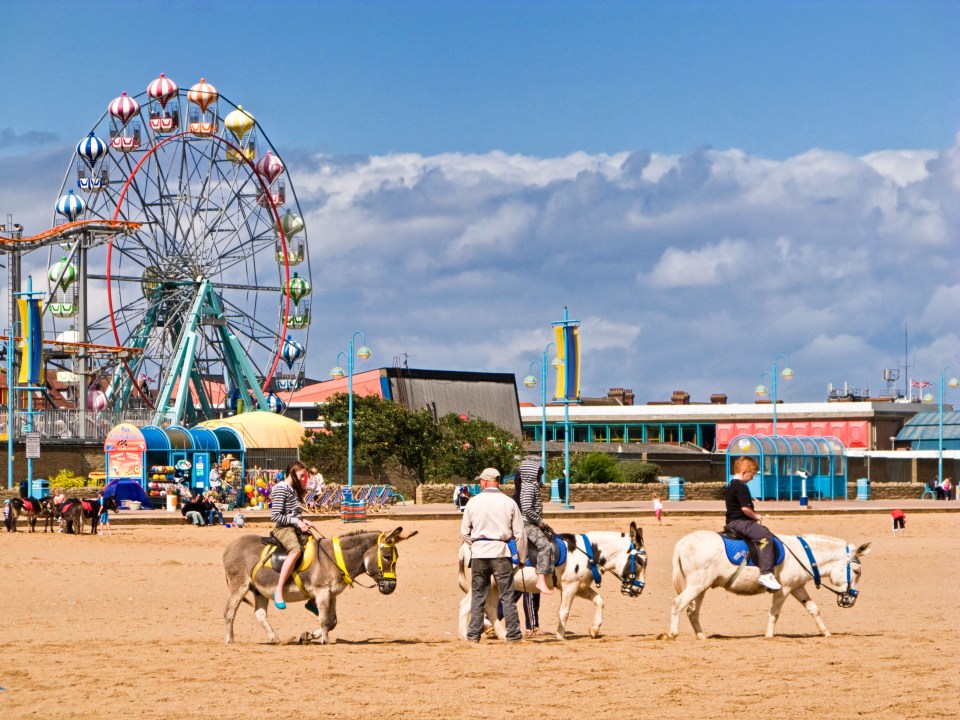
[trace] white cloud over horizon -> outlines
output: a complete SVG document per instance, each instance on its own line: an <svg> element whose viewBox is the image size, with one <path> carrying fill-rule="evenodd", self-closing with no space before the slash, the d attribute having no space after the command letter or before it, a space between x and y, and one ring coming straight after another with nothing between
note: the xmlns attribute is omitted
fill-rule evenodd
<svg viewBox="0 0 960 720"><path fill-rule="evenodd" d="M362 328L380 366L408 353L412 367L513 372L520 381L551 339L550 322L561 319L566 304L572 318L581 319L583 393L595 397L613 386L634 388L638 402L668 399L672 390L687 389L695 401L707 401L712 392L725 392L732 401L753 401L752 389L778 353L788 354L794 373L789 399L823 401L828 383L883 390L882 370L904 363L904 326L909 326L911 376L932 379L947 364L960 365L960 342L954 315L960 292L953 266L960 241L960 143L941 150L880 150L859 158L815 149L782 161L753 157L739 150L698 149L680 156L641 152L541 158L503 153L340 157L300 152L285 157L307 226L312 266L314 322L308 354L310 375L323 378L354 330ZM0 208L39 232L48 222L70 153L29 155L30 145L4 148L0 132ZM521 400L538 401L539 391L520 387Z"/></svg>

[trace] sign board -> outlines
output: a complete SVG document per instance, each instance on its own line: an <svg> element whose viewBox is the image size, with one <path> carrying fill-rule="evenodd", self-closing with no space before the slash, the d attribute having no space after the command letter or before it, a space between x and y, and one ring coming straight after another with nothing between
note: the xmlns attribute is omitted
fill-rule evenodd
<svg viewBox="0 0 960 720"><path fill-rule="evenodd" d="M204 489L208 487L209 483L209 461L206 453L194 453L193 470L193 477L194 485L198 488Z"/></svg>
<svg viewBox="0 0 960 720"><path fill-rule="evenodd" d="M41 434L38 432L29 432L25 434L25 444L26 458L31 459L35 459L40 457L40 440Z"/></svg>
<svg viewBox="0 0 960 720"><path fill-rule="evenodd" d="M79 377L76 373L69 371L65 371L61 370L56 372L56 378L58 382L65 383L75 383L79 381Z"/></svg>

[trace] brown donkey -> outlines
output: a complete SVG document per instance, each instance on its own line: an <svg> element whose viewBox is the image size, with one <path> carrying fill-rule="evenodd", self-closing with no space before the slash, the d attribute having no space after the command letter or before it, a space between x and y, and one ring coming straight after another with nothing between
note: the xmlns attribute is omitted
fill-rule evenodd
<svg viewBox="0 0 960 720"><path fill-rule="evenodd" d="M329 640L328 634L337 624L336 597L355 582L359 575L365 574L373 579L381 594L388 595L396 589L397 543L412 537L418 532L402 533L402 526L390 532L358 531L334 538L316 540L310 535L297 570L284 590L286 603L307 601L306 609L318 616L321 625L316 631L305 631L299 636L300 643L316 640L325 645ZM278 638L267 619L267 610L276 586L283 548L266 545L259 536L247 534L237 539L225 549L223 560L229 594L225 612L226 643L233 643L233 623L238 608L251 591L254 596L255 616L265 631L271 643L278 643Z"/></svg>

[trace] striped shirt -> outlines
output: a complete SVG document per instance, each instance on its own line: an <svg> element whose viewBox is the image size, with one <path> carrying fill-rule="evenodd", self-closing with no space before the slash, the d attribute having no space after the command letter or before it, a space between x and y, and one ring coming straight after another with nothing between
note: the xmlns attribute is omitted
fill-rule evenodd
<svg viewBox="0 0 960 720"><path fill-rule="evenodd" d="M295 489L284 481L275 485L271 493L271 518L275 523L275 527L298 526L302 516L302 512Z"/></svg>
<svg viewBox="0 0 960 720"><path fill-rule="evenodd" d="M543 523L543 506L539 479L542 472L542 468L539 462L532 459L522 461L517 471L521 479L520 506L524 521L538 526Z"/></svg>

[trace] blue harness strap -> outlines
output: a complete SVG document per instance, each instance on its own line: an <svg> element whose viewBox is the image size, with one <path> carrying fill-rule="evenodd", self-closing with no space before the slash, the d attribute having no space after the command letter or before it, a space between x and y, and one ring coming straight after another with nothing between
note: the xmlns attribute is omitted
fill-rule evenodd
<svg viewBox="0 0 960 720"><path fill-rule="evenodd" d="M808 544L802 536L798 536L799 541L806 554L811 566L811 570L816 588L819 589L821 585L821 578L818 565ZM849 572L849 564L848 566L848 574Z"/></svg>
<svg viewBox="0 0 960 720"><path fill-rule="evenodd" d="M598 565L594 556L591 542L586 534L581 534L585 549L585 553L588 559L588 567L592 574L595 584L599 587L601 584L601 577Z"/></svg>

